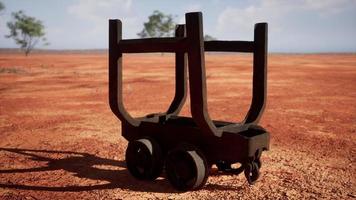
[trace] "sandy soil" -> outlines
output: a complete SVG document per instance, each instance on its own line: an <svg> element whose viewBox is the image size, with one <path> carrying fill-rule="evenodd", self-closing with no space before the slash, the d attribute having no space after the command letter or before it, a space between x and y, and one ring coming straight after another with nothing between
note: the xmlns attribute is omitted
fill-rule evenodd
<svg viewBox="0 0 356 200"><path fill-rule="evenodd" d="M107 90L107 56L103 54L35 54L27 57L17 54L1 54L0 62L0 199L356 199L356 191L356 59L356 54L341 55L270 55L268 77L268 103L261 124L271 132L271 150L262 155L263 165L259 181L253 186L248 185L243 175L235 176L220 174L213 168L207 183L200 191L180 193L173 189L163 175L155 182L143 182L135 180L125 168L124 155L127 143L121 136L120 123L111 112L108 105ZM138 116L154 112L165 111L173 96L174 90L174 57L167 55L133 55L125 56L125 104L132 115ZM208 101L211 118L239 122L247 111L251 98L251 55L207 55ZM185 105L182 115L189 116L189 106Z"/></svg>

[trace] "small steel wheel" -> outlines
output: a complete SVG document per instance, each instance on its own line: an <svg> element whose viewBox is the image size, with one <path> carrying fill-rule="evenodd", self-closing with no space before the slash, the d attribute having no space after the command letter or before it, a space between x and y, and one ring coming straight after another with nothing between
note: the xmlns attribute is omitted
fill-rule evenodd
<svg viewBox="0 0 356 200"><path fill-rule="evenodd" d="M136 178L142 180L153 180L157 178L161 174L163 167L162 153L159 144L154 140L150 138L144 138L129 142L126 152L126 161L127 167L130 173Z"/></svg>
<svg viewBox="0 0 356 200"><path fill-rule="evenodd" d="M262 163L260 158L256 159L254 161L257 165L259 169L262 167Z"/></svg>
<svg viewBox="0 0 356 200"><path fill-rule="evenodd" d="M217 167L219 171L225 172L237 175L244 171L244 168L241 164L241 166L237 168L233 168L232 165L232 163L224 161L218 161L216 164Z"/></svg>
<svg viewBox="0 0 356 200"><path fill-rule="evenodd" d="M217 162L216 165L219 171L227 172L231 170L232 169L231 167L231 163L224 161L221 160Z"/></svg>
<svg viewBox="0 0 356 200"><path fill-rule="evenodd" d="M261 158L262 152L262 150L260 149L258 149L255 154L255 158L254 161L258 166L259 170L262 166Z"/></svg>
<svg viewBox="0 0 356 200"><path fill-rule="evenodd" d="M168 153L166 160L166 168L167 177L170 182L177 190L184 191L199 189L201 187L206 183L208 176L208 165L204 155L199 149L192 145L182 144L173 150Z"/></svg>
<svg viewBox="0 0 356 200"><path fill-rule="evenodd" d="M249 184L254 184L259 177L260 174L258 164L255 162L250 162L252 163L247 163L245 166L245 171L244 169L245 176Z"/></svg>

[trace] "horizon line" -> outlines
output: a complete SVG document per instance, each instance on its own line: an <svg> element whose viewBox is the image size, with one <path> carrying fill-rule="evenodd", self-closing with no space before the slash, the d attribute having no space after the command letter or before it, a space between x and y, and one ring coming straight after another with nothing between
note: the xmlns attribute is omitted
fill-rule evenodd
<svg viewBox="0 0 356 200"><path fill-rule="evenodd" d="M83 52L96 51L102 53L108 52L108 48L86 48L80 49L82 48L74 49L64 49L66 48L60 49L62 48L56 49L44 49L41 48L37 49L33 49L32 53L39 52ZM309 51L311 52L305 51L270 51L267 53L272 54L356 54L356 50L354 51ZM7 52L12 53L20 53L22 50L19 48L6 48L0 47L0 52L5 53ZM242 53L244 52L209 52L209 54L227 54ZM174 52L163 52L169 54ZM162 52L158 52L156 53L160 53ZM141 53L136 53L139 54ZM153 54L155 53L150 53Z"/></svg>

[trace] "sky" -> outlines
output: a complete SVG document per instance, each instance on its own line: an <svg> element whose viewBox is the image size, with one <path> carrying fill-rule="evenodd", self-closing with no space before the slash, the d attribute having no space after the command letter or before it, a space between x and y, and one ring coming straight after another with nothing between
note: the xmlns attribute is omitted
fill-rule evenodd
<svg viewBox="0 0 356 200"><path fill-rule="evenodd" d="M13 41L4 37L9 33L6 22L10 20L12 12L22 10L28 15L41 20L46 27L45 32L50 45L44 46L40 44L37 48L54 49L104 49L108 47L108 19L113 18L121 19L123 23L123 39L129 39L138 38L137 33L143 29L143 23L147 21L149 15L155 10L159 10L167 14L172 14L177 23L185 23L184 13L189 12L202 11L203 15L204 34L208 34L220 40L252 40L254 24L260 22L267 22L269 26L269 52L303 53L322 52L356 52L356 0L224 0L189 0L170 1L146 0L11 0L1 0L6 8L0 15L0 48L13 48L18 47Z"/></svg>

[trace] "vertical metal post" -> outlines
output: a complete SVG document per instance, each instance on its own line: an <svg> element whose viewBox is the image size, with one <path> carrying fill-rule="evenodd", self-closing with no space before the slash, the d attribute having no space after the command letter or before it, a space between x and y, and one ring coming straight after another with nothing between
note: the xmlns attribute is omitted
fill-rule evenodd
<svg viewBox="0 0 356 200"><path fill-rule="evenodd" d="M175 95L173 100L168 110L167 109L167 114L176 115L178 115L182 108L185 102L187 94L186 84L187 80L186 58L186 53L181 51L175 53ZM175 33L175 37L177 38L181 37L185 37L186 35L185 25L178 25L176 28Z"/></svg>
<svg viewBox="0 0 356 200"><path fill-rule="evenodd" d="M248 123L257 124L262 116L265 106L267 95L267 47L268 27L267 23L259 23L255 25L254 34L254 41L253 64L253 82L252 101L250 109L243 123Z"/></svg>
<svg viewBox="0 0 356 200"><path fill-rule="evenodd" d="M187 13L186 18L188 51L189 77L192 116L194 120L202 131L203 133L207 133L209 135L216 136L220 137L222 133L218 131L210 118L208 114L207 107L207 97L205 65L204 50L203 26L202 21L202 12L196 12L194 13Z"/></svg>
<svg viewBox="0 0 356 200"><path fill-rule="evenodd" d="M119 42L122 38L122 24L120 20L109 20L109 101L110 107L114 114L123 122L127 122L133 126L139 126L139 121L133 118L128 114L123 105L123 100L122 77L122 54L119 50Z"/></svg>

